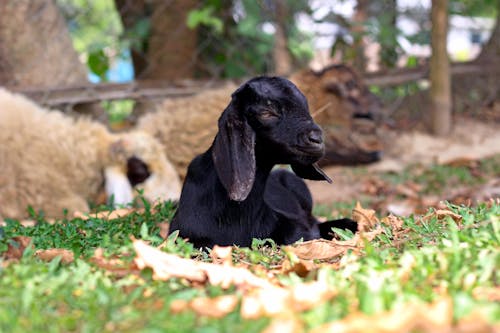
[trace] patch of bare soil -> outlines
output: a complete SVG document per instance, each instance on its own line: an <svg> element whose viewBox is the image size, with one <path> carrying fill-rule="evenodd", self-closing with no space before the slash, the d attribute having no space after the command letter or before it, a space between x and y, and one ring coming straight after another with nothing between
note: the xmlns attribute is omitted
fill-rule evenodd
<svg viewBox="0 0 500 333"><path fill-rule="evenodd" d="M308 181L308 185L313 195L315 203L330 203L338 201L350 201L358 199L362 193L366 193L366 184L363 180L369 179L379 172L391 172L398 173L403 171L407 166L418 164L424 166L428 166L432 164L461 164L500 154L500 124L495 122L486 123L464 118L456 119L451 135L444 137L435 137L421 131L414 130L405 132L390 130L385 131L385 145L384 158L379 162L363 168L353 167L329 167L324 170L333 180L333 185L325 182Z"/></svg>

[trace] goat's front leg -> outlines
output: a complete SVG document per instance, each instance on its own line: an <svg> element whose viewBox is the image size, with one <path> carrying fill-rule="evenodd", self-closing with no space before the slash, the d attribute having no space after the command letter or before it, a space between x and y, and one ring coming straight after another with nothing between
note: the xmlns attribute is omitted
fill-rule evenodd
<svg viewBox="0 0 500 333"><path fill-rule="evenodd" d="M332 220L321 223L318 223L321 238L330 240L333 239L333 234L331 229L334 228L349 230L354 233L358 231L358 226L357 222L351 219L347 218L343 218L341 219Z"/></svg>

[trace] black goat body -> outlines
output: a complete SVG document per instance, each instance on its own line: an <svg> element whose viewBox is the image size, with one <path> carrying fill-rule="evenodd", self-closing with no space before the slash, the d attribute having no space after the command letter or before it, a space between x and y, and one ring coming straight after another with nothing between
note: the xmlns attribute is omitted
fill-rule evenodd
<svg viewBox="0 0 500 333"><path fill-rule="evenodd" d="M357 227L355 222L347 219L320 224L312 215L312 198L307 186L301 178L330 181L315 163L324 155L324 146L321 129L314 123L309 113L307 100L294 84L284 78L263 76L252 79L233 92L231 101L219 119L219 130L211 147L192 161L188 168L177 211L170 226L170 232L178 230L181 237L188 238L197 247L211 247L215 245L230 245L249 246L253 238L271 238L279 244L289 244L302 238L306 240L329 236L331 226L345 227L355 231ZM271 171L276 164L290 164L295 173L284 170Z"/></svg>

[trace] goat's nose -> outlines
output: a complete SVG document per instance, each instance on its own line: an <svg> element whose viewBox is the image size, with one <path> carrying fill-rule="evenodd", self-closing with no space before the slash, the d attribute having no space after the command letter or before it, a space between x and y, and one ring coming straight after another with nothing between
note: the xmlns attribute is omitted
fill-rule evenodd
<svg viewBox="0 0 500 333"><path fill-rule="evenodd" d="M308 141L313 144L320 144L323 142L321 130L316 129L309 131L307 138Z"/></svg>

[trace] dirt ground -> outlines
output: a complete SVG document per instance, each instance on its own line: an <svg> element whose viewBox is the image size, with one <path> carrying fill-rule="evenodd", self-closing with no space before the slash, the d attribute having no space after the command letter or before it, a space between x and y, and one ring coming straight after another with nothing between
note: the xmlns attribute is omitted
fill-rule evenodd
<svg viewBox="0 0 500 333"><path fill-rule="evenodd" d="M384 135L385 145L384 156L381 161L364 167L328 167L323 170L333 179L333 185L326 182L308 181L308 185L313 195L315 203L327 204L340 201L345 202L355 200L367 189L365 180L370 178L378 172L392 172L397 173L402 172L405 167L416 164L427 166L434 163L441 164L459 164L465 161L477 160L500 153L500 123L494 122L487 123L465 118L455 119L453 131L450 136L442 138L434 137L424 132L415 130L402 132L403 131L386 130ZM497 188L500 194L500 182L496 179L499 184Z"/></svg>

